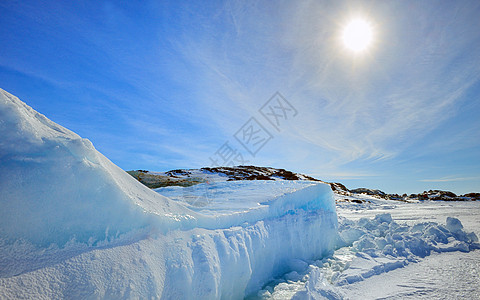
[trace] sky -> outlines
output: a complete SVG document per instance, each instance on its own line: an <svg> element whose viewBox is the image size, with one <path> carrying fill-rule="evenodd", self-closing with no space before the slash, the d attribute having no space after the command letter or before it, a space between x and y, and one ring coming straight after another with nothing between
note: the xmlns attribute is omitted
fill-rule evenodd
<svg viewBox="0 0 480 300"><path fill-rule="evenodd" d="M480 1L121 1L6 1L0 1L0 86L52 120L92 141L96 148L124 170L141 169L155 171L223 165L249 164L282 168L311 175L320 179L345 183L348 188L365 187L380 189L389 193L416 193L431 189L449 190L459 194L480 190ZM357 18L367 20L373 32L372 43L363 52L352 52L343 45L341 37L346 24Z"/></svg>

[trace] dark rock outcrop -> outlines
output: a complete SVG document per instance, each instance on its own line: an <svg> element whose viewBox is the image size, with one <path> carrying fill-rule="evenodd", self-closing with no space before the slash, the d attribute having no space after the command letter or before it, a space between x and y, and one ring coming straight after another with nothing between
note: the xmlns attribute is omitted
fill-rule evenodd
<svg viewBox="0 0 480 300"><path fill-rule="evenodd" d="M383 198L386 197L386 193L383 192L383 191L376 189L360 188L355 189L349 190L353 193L360 194L374 195L379 196Z"/></svg>

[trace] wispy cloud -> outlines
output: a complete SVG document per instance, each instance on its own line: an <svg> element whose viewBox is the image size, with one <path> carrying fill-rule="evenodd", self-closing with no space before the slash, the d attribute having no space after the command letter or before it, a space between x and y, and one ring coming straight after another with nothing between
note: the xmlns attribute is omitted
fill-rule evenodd
<svg viewBox="0 0 480 300"><path fill-rule="evenodd" d="M326 23L319 18L322 26L311 26L313 30L298 34L292 43L292 48L305 49L299 55L297 66L299 72L304 72L308 63L316 67L311 67L310 76L303 77L315 91L305 95L299 94L305 106L311 109L305 116L301 134L306 139L319 145L339 152L345 160L354 160L364 156L393 157L412 143L418 141L447 119L455 116L455 107L466 91L479 81L480 66L471 62L480 59L479 55L471 52L471 36L460 35L462 21L436 22L435 25L411 22L417 20L443 18L443 16L429 15L431 11L427 9L417 11L418 18L409 14L397 14L380 7L378 15L380 26L383 30L378 47L365 64L353 70L346 65L350 59L340 51L336 55L324 50L330 46L315 47L315 36L325 36L334 23ZM323 108L310 105L316 100L308 97L314 94L328 103ZM469 13L455 6L456 13L460 15ZM458 53L465 53L465 59L459 59ZM325 28L323 32L318 32L316 27ZM307 15L309 21L309 11L299 16ZM397 23L394 27L391 23Z"/></svg>
<svg viewBox="0 0 480 300"><path fill-rule="evenodd" d="M233 20L231 28L227 26L221 40L204 42L202 37L189 36L180 49L187 60L196 62L199 72L207 74L204 89L212 93L227 96L222 99L203 98L210 109L212 120L222 126L239 126L227 120L238 119L239 111L244 111L244 115L255 113L260 101L278 89L294 103L301 114L290 131L282 133L295 137L297 141L337 153L331 163L338 165L361 159L376 160L392 159L411 145L419 141L448 119L455 116L455 108L467 90L480 80L480 65L471 62L480 61L480 53L472 51L471 36L459 34L463 29L465 20L474 17L459 4L437 10L419 6L415 11L408 8L376 3L375 9L366 4L363 10L377 25L377 42L373 50L364 57L350 57L339 45L337 39L341 21L350 16L353 10L347 2L333 5L311 1L304 1L300 5L283 3L271 14L258 18L268 7L264 2L256 6L230 5L225 12L219 12L213 22ZM455 20L443 21L451 9L458 15ZM265 23L258 27L252 26L260 19Z"/></svg>
<svg viewBox="0 0 480 300"><path fill-rule="evenodd" d="M335 180L339 181L343 180L362 179L379 176L376 174L365 172L351 172L345 171L347 172L336 172L314 173L310 174L315 177L320 178L324 180Z"/></svg>
<svg viewBox="0 0 480 300"><path fill-rule="evenodd" d="M441 177L443 178L431 179L423 179L418 181L423 182L449 182L466 181L470 181L479 180L480 178L480 177Z"/></svg>

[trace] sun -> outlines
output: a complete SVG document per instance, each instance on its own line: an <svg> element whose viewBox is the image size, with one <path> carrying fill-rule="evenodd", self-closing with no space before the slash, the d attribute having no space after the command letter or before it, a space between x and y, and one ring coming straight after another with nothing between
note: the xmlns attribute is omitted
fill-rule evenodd
<svg viewBox="0 0 480 300"><path fill-rule="evenodd" d="M350 50L357 53L366 50L372 44L373 38L373 29L371 24L367 21L361 18L357 18L352 20L344 27L342 37L343 42L345 47Z"/></svg>

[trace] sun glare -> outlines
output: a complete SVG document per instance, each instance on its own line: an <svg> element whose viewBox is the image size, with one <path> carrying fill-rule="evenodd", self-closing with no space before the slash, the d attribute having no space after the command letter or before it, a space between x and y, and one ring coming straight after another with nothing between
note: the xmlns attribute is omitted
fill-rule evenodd
<svg viewBox="0 0 480 300"><path fill-rule="evenodd" d="M373 38L373 30L371 24L363 19L354 19L349 22L344 28L342 38L345 47L350 50L354 52L361 52L367 49L371 45Z"/></svg>

